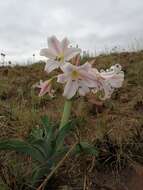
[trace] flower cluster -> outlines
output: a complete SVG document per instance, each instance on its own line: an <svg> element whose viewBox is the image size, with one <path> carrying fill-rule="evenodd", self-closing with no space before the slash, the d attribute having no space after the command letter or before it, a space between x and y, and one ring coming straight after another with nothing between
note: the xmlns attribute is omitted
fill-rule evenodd
<svg viewBox="0 0 143 190"><path fill-rule="evenodd" d="M70 99L76 95L77 92L80 96L84 96L88 93L91 92L95 93L99 91L103 91L105 96L101 99L106 99L110 98L115 88L120 88L122 85L124 78L124 73L122 70L121 66L118 64L111 66L111 68L105 71L101 69L100 73L96 68L93 68L91 64L88 62L82 65L78 65L71 64L70 60L74 57L78 55L81 51L79 48L67 47L69 46L69 42L67 38L65 38L60 42L55 36L51 36L53 37L48 38L48 48L43 49L40 51L40 55L49 58L46 63L45 70L48 73L58 68L63 72L61 73L56 76L58 84L59 83L65 84L63 96L67 98L68 99ZM51 78L50 80L43 82L38 86L41 90L39 95L42 96L48 92L50 96L51 95L52 83L52 79Z"/></svg>

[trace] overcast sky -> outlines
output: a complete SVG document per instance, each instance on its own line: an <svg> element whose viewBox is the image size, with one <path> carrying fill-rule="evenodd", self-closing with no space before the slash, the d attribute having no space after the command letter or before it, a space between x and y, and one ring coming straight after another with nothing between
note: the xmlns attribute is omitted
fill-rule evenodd
<svg viewBox="0 0 143 190"><path fill-rule="evenodd" d="M47 45L46 41L48 36L56 35L61 39L66 36L68 37L73 45L78 44L83 49L88 49L93 52L103 50L117 46L123 48L132 47L142 47L143 37L143 0L86 0L88 1L82 0L0 0L0 51L5 53L9 59L20 59L32 57L33 52L38 58L39 50Z"/></svg>

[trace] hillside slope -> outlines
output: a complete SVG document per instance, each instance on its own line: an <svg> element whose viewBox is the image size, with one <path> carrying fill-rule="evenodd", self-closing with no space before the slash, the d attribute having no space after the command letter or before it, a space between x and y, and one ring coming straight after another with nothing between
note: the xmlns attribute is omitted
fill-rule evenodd
<svg viewBox="0 0 143 190"><path fill-rule="evenodd" d="M115 91L111 99L104 102L97 100L95 96L89 94L86 98L78 99L78 106L76 101L73 103L72 118L79 117L79 122L77 132L81 139L85 139L97 145L99 152L98 160L92 157L73 158L69 158L59 172L60 179L59 180L60 185L67 185L73 187L73 189L83 189L84 177L87 176L87 186L90 189L103 189L107 190L112 189L122 190L126 189L135 190L140 190L142 183L140 179L143 175L143 107L143 51L138 52L103 55L96 57L94 63L94 67L105 69L116 63L120 63L122 66L125 73L125 79L123 87L119 90ZM40 126L40 115L47 114L52 121L58 123L62 112L64 99L61 97L62 89L55 85L56 97L52 99L47 95L42 98L37 97L38 92L32 88L32 85L39 81L40 79L44 80L50 77L43 71L44 65L43 63L39 63L28 66L0 67L0 138L13 137L26 138L33 126ZM7 157L8 163L12 158L8 153ZM67 143L72 143L72 140L67 139ZM132 185L128 182L131 180L134 181ZM107 174L102 175L105 170ZM3 155L1 152L1 159Z"/></svg>

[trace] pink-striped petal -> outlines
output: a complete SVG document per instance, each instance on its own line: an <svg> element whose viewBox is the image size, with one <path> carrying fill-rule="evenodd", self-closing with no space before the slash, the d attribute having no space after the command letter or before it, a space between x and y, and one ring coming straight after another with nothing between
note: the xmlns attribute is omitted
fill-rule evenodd
<svg viewBox="0 0 143 190"><path fill-rule="evenodd" d="M47 81L40 83L39 88L41 89L39 95L40 97L46 94L47 93L49 93L51 89L51 86L50 81Z"/></svg>
<svg viewBox="0 0 143 190"><path fill-rule="evenodd" d="M107 81L103 81L102 86L104 94L104 96L100 98L103 99L101 100L109 99L111 96L114 90L111 86Z"/></svg>
<svg viewBox="0 0 143 190"><path fill-rule="evenodd" d="M113 88L120 88L122 86L124 79L124 74L122 73L118 74L114 75L116 76L111 77L111 79L108 79L108 81L111 85Z"/></svg>
<svg viewBox="0 0 143 190"><path fill-rule="evenodd" d="M86 94L90 92L89 88L87 87L83 81L80 81L79 83L79 87L78 91L81 96L85 96Z"/></svg>
<svg viewBox="0 0 143 190"><path fill-rule="evenodd" d="M79 89L79 93L81 96L85 96L86 94L90 92L89 88L85 86L84 87L80 87Z"/></svg>
<svg viewBox="0 0 143 190"><path fill-rule="evenodd" d="M65 58L65 60L69 61L71 59L78 54L81 53L81 49L77 48L69 48L64 52Z"/></svg>
<svg viewBox="0 0 143 190"><path fill-rule="evenodd" d="M49 38L48 39L48 45L51 50L52 48L52 52L53 50L55 54L58 55L62 52L59 40L54 36L53 36Z"/></svg>
<svg viewBox="0 0 143 190"><path fill-rule="evenodd" d="M48 73L49 73L54 70L54 69L59 68L60 64L58 61L53 60L49 59L49 61L48 59L45 67L45 71Z"/></svg>
<svg viewBox="0 0 143 190"><path fill-rule="evenodd" d="M44 56L51 59L55 59L56 58L56 54L55 53L52 49L46 48L40 50L40 55L43 56Z"/></svg>
<svg viewBox="0 0 143 190"><path fill-rule="evenodd" d="M84 84L90 88L97 88L98 87L98 83L99 82L95 81L89 79L85 79L87 80L82 80Z"/></svg>
<svg viewBox="0 0 143 190"><path fill-rule="evenodd" d="M88 62L86 62L86 63L80 66L80 70L87 71L88 72L92 67L92 65Z"/></svg>
<svg viewBox="0 0 143 190"><path fill-rule="evenodd" d="M68 63L64 64L62 68L61 68L63 72L67 73L72 72L74 68L75 68L77 67L67 62Z"/></svg>
<svg viewBox="0 0 143 190"><path fill-rule="evenodd" d="M61 42L61 48L63 53L66 51L70 42L69 41L67 38L64 38Z"/></svg>
<svg viewBox="0 0 143 190"><path fill-rule="evenodd" d="M76 93L78 89L78 85L77 81L68 80L68 81L65 86L63 96L67 98L67 99L71 99Z"/></svg>
<svg viewBox="0 0 143 190"><path fill-rule="evenodd" d="M88 87L96 87L97 85L97 81L94 75L93 74L82 70L81 72L80 70L80 74L81 78Z"/></svg>
<svg viewBox="0 0 143 190"><path fill-rule="evenodd" d="M62 84L68 81L69 77L67 74L60 74L59 76L58 74L57 82L62 83Z"/></svg>

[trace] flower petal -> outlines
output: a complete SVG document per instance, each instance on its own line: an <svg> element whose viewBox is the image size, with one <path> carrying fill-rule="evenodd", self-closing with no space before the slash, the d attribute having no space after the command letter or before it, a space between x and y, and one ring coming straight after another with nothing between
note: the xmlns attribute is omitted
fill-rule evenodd
<svg viewBox="0 0 143 190"><path fill-rule="evenodd" d="M112 66L111 65L110 70L116 72L114 73L119 73L121 71L122 67L120 64L116 64Z"/></svg>
<svg viewBox="0 0 143 190"><path fill-rule="evenodd" d="M96 87L97 86L97 82L95 77L92 73L84 71L80 71L81 78L88 87Z"/></svg>
<svg viewBox="0 0 143 190"><path fill-rule="evenodd" d="M51 88L51 85L49 80L48 80L44 82L39 81L41 82L40 83L37 87L41 89L39 95L40 96L46 95L45 94L50 92Z"/></svg>
<svg viewBox="0 0 143 190"><path fill-rule="evenodd" d="M112 88L110 84L106 81L103 81L102 86L103 84L102 88L103 86L104 93L104 97L101 97L102 100L109 99L111 96L114 90L114 88Z"/></svg>
<svg viewBox="0 0 143 190"><path fill-rule="evenodd" d="M93 88L97 87L97 85L96 81L95 81L88 79L83 80L85 79L82 80L84 84L88 87Z"/></svg>
<svg viewBox="0 0 143 190"><path fill-rule="evenodd" d="M117 64L112 66L111 65L110 69L108 69L105 71L103 70L100 72L101 76L108 78L109 78L115 75L115 74L124 73L124 72L120 70L122 69L121 65Z"/></svg>
<svg viewBox="0 0 143 190"><path fill-rule="evenodd" d="M64 95L67 99L71 99L75 94L78 89L78 85L77 81L75 81L69 80L66 84L64 90L63 97Z"/></svg>
<svg viewBox="0 0 143 190"><path fill-rule="evenodd" d="M54 69L59 68L60 64L58 61L53 60L49 59L46 64L45 69L46 72L49 73L54 70Z"/></svg>
<svg viewBox="0 0 143 190"><path fill-rule="evenodd" d="M46 87L41 88L39 95L40 97L44 95L49 92L49 87L48 87L44 86Z"/></svg>
<svg viewBox="0 0 143 190"><path fill-rule="evenodd" d="M63 53L66 51L70 42L69 41L67 38L64 38L61 42L61 48Z"/></svg>
<svg viewBox="0 0 143 190"><path fill-rule="evenodd" d="M88 62L86 62L86 63L80 66L80 70L83 70L88 72L92 67L90 63Z"/></svg>
<svg viewBox="0 0 143 190"><path fill-rule="evenodd" d="M61 83L65 83L69 78L70 77L66 74L62 74L58 75L58 77L57 82Z"/></svg>
<svg viewBox="0 0 143 190"><path fill-rule="evenodd" d="M43 56L44 56L48 58L55 59L56 58L56 54L55 53L52 49L46 48L40 50L40 55Z"/></svg>
<svg viewBox="0 0 143 190"><path fill-rule="evenodd" d="M72 72L74 68L75 68L77 67L73 65L67 62L67 63L62 66L61 68L63 72L67 73Z"/></svg>
<svg viewBox="0 0 143 190"><path fill-rule="evenodd" d="M69 60L81 52L81 49L77 48L69 48L64 52L65 58L65 60L69 61Z"/></svg>
<svg viewBox="0 0 143 190"><path fill-rule="evenodd" d="M82 96L84 96L91 91L89 89L82 80L81 82L80 80L79 85L79 90L78 88L79 94Z"/></svg>
<svg viewBox="0 0 143 190"><path fill-rule="evenodd" d="M112 79L108 79L108 81L111 85L113 88L120 88L121 87L124 80L124 73L119 73L121 74L117 74L114 76L110 78Z"/></svg>
<svg viewBox="0 0 143 190"><path fill-rule="evenodd" d="M59 40L54 36L53 36L49 38L48 39L48 45L51 50L52 48L52 52L53 50L55 54L58 55L61 53L61 48Z"/></svg>
<svg viewBox="0 0 143 190"><path fill-rule="evenodd" d="M101 77L105 79L105 81L109 83L111 87L115 88L119 88L121 87L124 80L124 72L120 70L122 69L121 65L117 64L112 66L111 66L109 70L105 71L103 71L100 73Z"/></svg>

